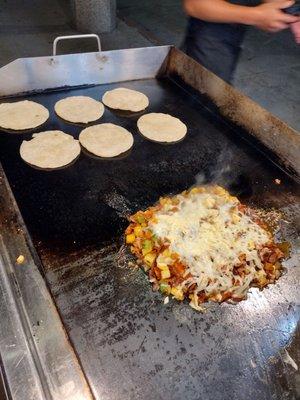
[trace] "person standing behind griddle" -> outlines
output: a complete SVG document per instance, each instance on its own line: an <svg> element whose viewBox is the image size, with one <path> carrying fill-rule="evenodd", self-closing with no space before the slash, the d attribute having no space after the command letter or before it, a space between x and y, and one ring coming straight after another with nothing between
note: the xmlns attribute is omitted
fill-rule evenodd
<svg viewBox="0 0 300 400"><path fill-rule="evenodd" d="M299 42L300 32L300 20L299 16L294 16L284 13L282 10L293 5L295 1L283 0L267 0L263 1L247 0L183 0L184 9L189 18L183 49L188 55L195 59L205 67L228 82L232 81L233 75L238 59L247 25L251 25L268 32L278 32L291 26L295 36L296 41Z"/></svg>

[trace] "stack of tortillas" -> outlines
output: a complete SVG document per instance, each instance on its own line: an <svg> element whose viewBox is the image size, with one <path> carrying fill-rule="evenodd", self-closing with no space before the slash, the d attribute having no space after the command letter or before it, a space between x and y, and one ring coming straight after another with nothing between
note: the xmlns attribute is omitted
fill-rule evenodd
<svg viewBox="0 0 300 400"><path fill-rule="evenodd" d="M150 140L157 142L162 142L167 143L176 142L182 140L185 136L187 132L187 128L185 124L178 119L168 114L158 113L150 113L140 117L137 123L138 128L142 135Z"/></svg>
<svg viewBox="0 0 300 400"><path fill-rule="evenodd" d="M26 130L35 128L41 125L46 122L49 117L49 112L45 107L38 103L32 101L25 100L16 102L8 103L4 103L0 104L0 127L5 129L18 131L21 130Z"/></svg>
<svg viewBox="0 0 300 400"><path fill-rule="evenodd" d="M102 100L105 105L113 109L126 111L137 112L141 111L147 108L149 104L148 97L142 93L137 91L125 88L117 88L106 92L103 96Z"/></svg>
<svg viewBox="0 0 300 400"><path fill-rule="evenodd" d="M133 145L134 140L132 134L124 128L110 123L105 123L96 125L86 128L81 132L79 136L79 140L82 146L91 153L97 156L102 157L115 157L128 151Z"/></svg>
<svg viewBox="0 0 300 400"><path fill-rule="evenodd" d="M87 123L98 120L103 115L104 111L104 107L102 103L90 97L86 96L73 96L62 99L55 104L55 110L56 114L65 120L74 123Z"/></svg>
<svg viewBox="0 0 300 400"><path fill-rule="evenodd" d="M22 159L26 162L37 167L45 169L53 169L62 167L68 165L78 157L81 150L79 141L74 139L71 135L66 134L61 131L46 131L39 133L33 134L32 140L27 141L23 141L20 148L20 154Z"/></svg>

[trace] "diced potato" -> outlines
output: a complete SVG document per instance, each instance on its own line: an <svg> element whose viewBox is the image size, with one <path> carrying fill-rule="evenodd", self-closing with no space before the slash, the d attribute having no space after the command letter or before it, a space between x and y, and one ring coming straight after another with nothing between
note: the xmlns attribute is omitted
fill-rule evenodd
<svg viewBox="0 0 300 400"><path fill-rule="evenodd" d="M222 300L222 294L221 293L217 293L212 299L214 299L214 301L219 302L223 301Z"/></svg>
<svg viewBox="0 0 300 400"><path fill-rule="evenodd" d="M263 277L259 279L259 284L261 287L265 286L268 282L266 277Z"/></svg>
<svg viewBox="0 0 300 400"><path fill-rule="evenodd" d="M174 287L172 288L171 289L171 294L178 300L183 300L184 298L184 296L182 290Z"/></svg>
<svg viewBox="0 0 300 400"><path fill-rule="evenodd" d="M16 261L18 265L19 264L23 264L25 260L25 257L23 255L19 255Z"/></svg>
<svg viewBox="0 0 300 400"><path fill-rule="evenodd" d="M134 228L134 233L136 237L142 236L143 230L141 226L139 225Z"/></svg>
<svg viewBox="0 0 300 400"><path fill-rule="evenodd" d="M133 233L131 234L126 235L126 242L127 244L131 244L134 243L134 242L136 238L135 234Z"/></svg>
<svg viewBox="0 0 300 400"><path fill-rule="evenodd" d="M167 264L163 262L157 260L157 267L162 270L168 268Z"/></svg>
<svg viewBox="0 0 300 400"><path fill-rule="evenodd" d="M162 269L161 272L161 278L163 279L167 279L171 277L171 276L168 266L166 269Z"/></svg>
<svg viewBox="0 0 300 400"><path fill-rule="evenodd" d="M195 187L191 189L189 193L192 194L200 193L199 192L199 188L197 187Z"/></svg>
<svg viewBox="0 0 300 400"><path fill-rule="evenodd" d="M169 197L164 197L163 199L163 197L159 199L159 203L164 206L164 205L168 204L172 204L172 199L168 198Z"/></svg>
<svg viewBox="0 0 300 400"><path fill-rule="evenodd" d="M148 266L152 266L156 258L156 254L154 253L148 253L146 256L145 254L144 261Z"/></svg>
<svg viewBox="0 0 300 400"><path fill-rule="evenodd" d="M235 224L239 223L241 219L242 218L238 215L234 213L232 215L232 222Z"/></svg>
<svg viewBox="0 0 300 400"><path fill-rule="evenodd" d="M165 249L162 254L164 258L165 257L171 257L171 253L169 249Z"/></svg>
<svg viewBox="0 0 300 400"><path fill-rule="evenodd" d="M255 244L253 240L250 240L248 243L248 249L250 250L254 250L255 248Z"/></svg>
<svg viewBox="0 0 300 400"><path fill-rule="evenodd" d="M261 287L265 286L268 282L266 276L266 274L264 270L261 270L257 272L258 285Z"/></svg>

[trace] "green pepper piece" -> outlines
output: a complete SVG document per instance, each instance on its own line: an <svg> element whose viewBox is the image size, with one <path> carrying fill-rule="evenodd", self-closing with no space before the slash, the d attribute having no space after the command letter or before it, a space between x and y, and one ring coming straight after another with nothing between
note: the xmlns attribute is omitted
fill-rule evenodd
<svg viewBox="0 0 300 400"><path fill-rule="evenodd" d="M141 224L145 222L145 218L141 215L139 215L139 217L138 215L136 219L139 224Z"/></svg>
<svg viewBox="0 0 300 400"><path fill-rule="evenodd" d="M160 292L164 294L169 294L171 289L170 285L169 285L166 283L162 282L159 287Z"/></svg>
<svg viewBox="0 0 300 400"><path fill-rule="evenodd" d="M145 255L152 251L153 247L152 241L148 239L147 239L142 242L142 251L143 255Z"/></svg>

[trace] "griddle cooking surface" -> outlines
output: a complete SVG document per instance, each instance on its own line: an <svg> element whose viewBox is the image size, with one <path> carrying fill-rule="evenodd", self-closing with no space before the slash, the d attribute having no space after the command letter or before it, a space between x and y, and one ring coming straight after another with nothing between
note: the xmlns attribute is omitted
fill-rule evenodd
<svg viewBox="0 0 300 400"><path fill-rule="evenodd" d="M296 295L296 288L292 287L294 258L289 262L289 280L284 276L279 283L261 292L254 290L249 299L235 306L228 305L216 306L206 314L199 314L184 304L173 302L164 307L161 295L152 293L143 272L127 267L128 256L121 250L121 236L127 224L126 216L155 202L160 196L178 192L194 184L197 175L199 182L214 180L237 193L249 204L286 209L292 220L298 197L295 183L242 140L223 122L194 99L182 88L167 79L137 81L35 95L29 98L46 106L50 112L50 119L41 130L59 129L77 138L82 127L66 123L53 114L55 101L70 95L87 95L99 100L105 91L120 86L138 90L146 94L150 100L149 112L166 112L179 118L189 126L185 141L172 145L161 145L147 141L137 132L136 121L140 115L123 116L106 109L101 122L110 122L121 125L133 133L135 142L132 151L124 158L113 160L96 159L82 152L76 163L67 168L49 172L34 169L24 163L18 153L21 140L31 138L31 133L21 134L0 133L0 158L22 214L42 262L46 278L68 333L96 398L101 400L140 399L188 400L294 399L296 381L279 356L280 348L292 341L299 315L288 299ZM287 238L292 241L298 236L294 220L284 228ZM273 183L275 178L281 179L282 184L278 186Z"/></svg>

